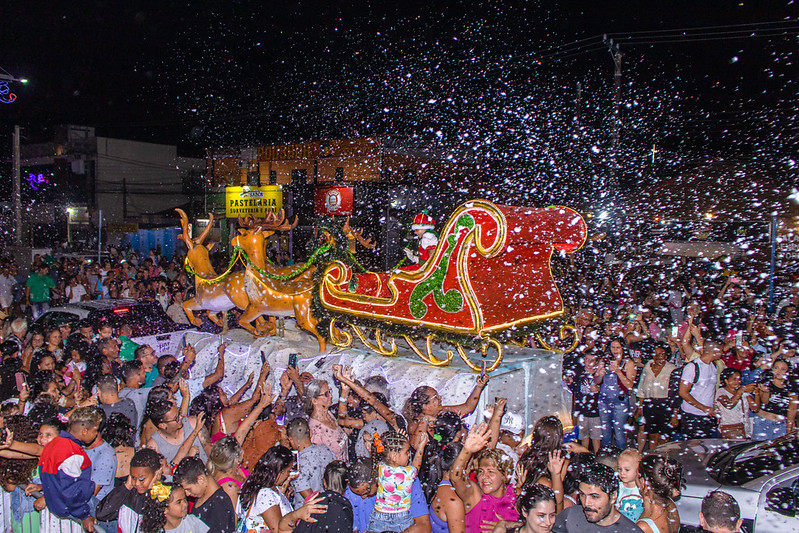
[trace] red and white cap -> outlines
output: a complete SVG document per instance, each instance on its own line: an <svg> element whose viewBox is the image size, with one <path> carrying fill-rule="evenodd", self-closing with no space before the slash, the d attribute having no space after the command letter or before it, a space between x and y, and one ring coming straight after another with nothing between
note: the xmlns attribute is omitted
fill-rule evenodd
<svg viewBox="0 0 799 533"><path fill-rule="evenodd" d="M414 230L420 230L418 229L426 230L430 229L431 230L435 228L435 224L434 219L430 216L426 210L416 216L413 221L411 228Z"/></svg>

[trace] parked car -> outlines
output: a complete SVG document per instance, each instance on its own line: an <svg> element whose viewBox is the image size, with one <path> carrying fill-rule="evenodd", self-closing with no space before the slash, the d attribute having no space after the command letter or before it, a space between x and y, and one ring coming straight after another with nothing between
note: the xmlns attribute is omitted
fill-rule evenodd
<svg viewBox="0 0 799 533"><path fill-rule="evenodd" d="M689 526L699 526L699 514L702 500L710 491L719 490L729 493L736 499L740 507L743 521L741 532L750 533L799 533L799 521L796 517L799 508L799 434L795 432L784 437L762 442L707 439L668 443L658 447L655 453L676 459L682 463L685 484L680 498L676 503L684 531L690 531Z"/></svg>
<svg viewBox="0 0 799 533"><path fill-rule="evenodd" d="M35 321L33 327L51 328L68 322L74 327L80 319L89 319L94 327L103 322L109 322L115 327L125 321L132 329L131 340L139 344L147 344L154 348L158 355L176 354L182 346L183 339L187 331L193 331L197 329L188 325L177 324L171 320L158 303L140 301L133 299L114 299L110 300L92 300L51 308Z"/></svg>

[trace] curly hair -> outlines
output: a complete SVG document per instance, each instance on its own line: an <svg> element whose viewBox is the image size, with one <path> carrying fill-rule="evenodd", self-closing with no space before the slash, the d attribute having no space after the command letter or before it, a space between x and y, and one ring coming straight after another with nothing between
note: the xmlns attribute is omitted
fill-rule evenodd
<svg viewBox="0 0 799 533"><path fill-rule="evenodd" d="M499 472L505 477L506 483L511 477L513 473L514 465L512 458L500 450L496 449L484 449L477 454L475 460L478 467L481 461L485 459L491 460L494 464Z"/></svg>
<svg viewBox="0 0 799 533"><path fill-rule="evenodd" d="M444 476L449 470L462 449L462 444L458 442L443 444L443 440L441 441L432 440L425 446L422 464L418 476L424 492L428 504L431 503Z"/></svg>
<svg viewBox="0 0 799 533"><path fill-rule="evenodd" d="M429 402L431 397L435 395L435 390L430 387L422 385L414 390L406 401L403 408L403 415L409 423L415 420L421 413L424 406Z"/></svg>
<svg viewBox="0 0 799 533"><path fill-rule="evenodd" d="M107 442L113 449L122 446L134 447L134 429L132 424L128 417L121 413L112 413L108 419L101 433L103 440Z"/></svg>
<svg viewBox="0 0 799 533"><path fill-rule="evenodd" d="M289 449L280 445L276 445L265 452L257 462L250 475L246 479L241 488L239 496L242 508L248 508L254 500L261 489L274 487L281 472L290 467L293 463L293 455Z"/></svg>
<svg viewBox="0 0 799 533"><path fill-rule="evenodd" d="M0 457L0 478L4 484L11 485L23 485L29 482L33 472L36 468L38 464L38 459L9 459ZM15 442L34 443L37 441L38 429L29 418L22 415L14 415L5 419L6 428L13 432Z"/></svg>
<svg viewBox="0 0 799 533"><path fill-rule="evenodd" d="M148 493L143 505L142 514L142 519L140 525L140 529L141 533L162 533L166 524L166 518L165 511L167 506L173 499L176 491L183 490L179 484L167 483L162 484L171 489L169 495L164 501L160 501L150 493Z"/></svg>

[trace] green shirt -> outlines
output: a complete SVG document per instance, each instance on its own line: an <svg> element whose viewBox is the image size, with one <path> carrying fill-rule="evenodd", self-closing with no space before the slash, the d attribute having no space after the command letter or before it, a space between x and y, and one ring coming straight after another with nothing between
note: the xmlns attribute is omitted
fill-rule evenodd
<svg viewBox="0 0 799 533"><path fill-rule="evenodd" d="M158 369L157 365L154 365L150 372L146 373L145 383L144 387L152 387L155 380L159 375Z"/></svg>
<svg viewBox="0 0 799 533"><path fill-rule="evenodd" d="M135 351L139 346L139 344L135 343L125 336L121 335L117 337L121 342L119 358L124 361L132 361L135 356Z"/></svg>
<svg viewBox="0 0 799 533"><path fill-rule="evenodd" d="M37 273L31 273L27 280L26 285L30 290L30 301L35 303L50 302L50 291L56 284L50 276L42 276Z"/></svg>

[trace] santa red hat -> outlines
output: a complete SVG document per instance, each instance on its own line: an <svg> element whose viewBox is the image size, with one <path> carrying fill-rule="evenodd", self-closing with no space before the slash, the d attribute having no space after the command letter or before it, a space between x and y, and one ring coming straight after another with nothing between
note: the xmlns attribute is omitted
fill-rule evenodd
<svg viewBox="0 0 799 533"><path fill-rule="evenodd" d="M411 226L413 230L431 230L435 228L435 222L433 218L428 214L427 210L423 210L422 212L415 217Z"/></svg>

